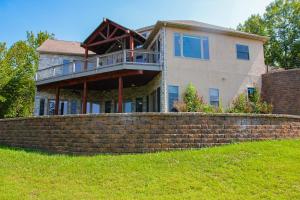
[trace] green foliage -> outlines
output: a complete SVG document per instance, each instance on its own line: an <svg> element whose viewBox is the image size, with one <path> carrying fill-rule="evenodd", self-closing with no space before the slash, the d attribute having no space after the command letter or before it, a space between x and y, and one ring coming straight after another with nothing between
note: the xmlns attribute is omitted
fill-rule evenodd
<svg viewBox="0 0 300 200"><path fill-rule="evenodd" d="M196 88L192 83L188 84L188 85L184 94L183 102L175 102L174 105L177 111L184 112L197 112L212 113L216 113L223 112L223 109L221 105L219 107L215 107L204 102L203 97L199 97L198 93Z"/></svg>
<svg viewBox="0 0 300 200"><path fill-rule="evenodd" d="M258 113L263 114L272 113L272 105L265 102L261 100L260 94L256 88L253 96L252 96L248 98L246 94L243 93L236 97L232 103L231 107L227 110L227 112L232 113Z"/></svg>
<svg viewBox="0 0 300 200"><path fill-rule="evenodd" d="M197 112L200 108L201 104L203 104L203 99L199 97L196 87L191 83L189 83L184 94L184 102L186 105L188 113L189 112Z"/></svg>
<svg viewBox="0 0 300 200"><path fill-rule="evenodd" d="M250 16L244 23L238 25L237 29L243 31L261 35L267 36L271 39L265 44L265 52L266 64L279 67L283 67L287 69L300 67L300 0L276 0L267 7L265 12L263 16L255 15Z"/></svg>
<svg viewBox="0 0 300 200"><path fill-rule="evenodd" d="M7 117L16 117L29 116L32 114L33 110L35 91L35 83L34 78L36 71L38 67L38 55L36 49L42 42L48 38L53 38L53 34L50 34L46 32L39 32L36 36L31 32L27 32L27 41L19 41L14 44L8 49L6 49L5 44L1 43L0 46L0 118Z"/></svg>
<svg viewBox="0 0 300 200"><path fill-rule="evenodd" d="M281 140L279 141L272 141L250 142L196 150L188 150L153 153L121 155L73 156L61 155L50 155L8 148L0 148L0 199L7 200L20 199L25 200L40 199L44 200L63 199L85 199L130 200L134 199L143 200L177 200L181 199L198 200L226 199L233 200L267 199L272 200L300 200L300 183L299 179L300 169L300 140Z"/></svg>

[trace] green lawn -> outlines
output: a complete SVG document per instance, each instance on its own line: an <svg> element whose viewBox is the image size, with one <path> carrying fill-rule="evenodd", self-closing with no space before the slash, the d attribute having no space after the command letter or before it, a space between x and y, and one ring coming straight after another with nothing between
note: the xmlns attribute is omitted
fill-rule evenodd
<svg viewBox="0 0 300 200"><path fill-rule="evenodd" d="M199 150L180 151L146 154L124 155L101 155L89 157L77 157L57 155L48 155L35 152L28 152L0 147L0 199L89 199L156 199L243 199L300 199L300 140L286 140L284 141L271 141L236 144Z"/></svg>

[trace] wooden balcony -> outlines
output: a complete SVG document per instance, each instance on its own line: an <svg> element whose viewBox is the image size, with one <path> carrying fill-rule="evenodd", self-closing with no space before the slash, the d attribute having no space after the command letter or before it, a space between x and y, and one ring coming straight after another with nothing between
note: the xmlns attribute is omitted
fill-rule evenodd
<svg viewBox="0 0 300 200"><path fill-rule="evenodd" d="M159 52L144 51L136 50L123 50L107 54L92 57L87 60L87 66L85 69L85 60L75 60L71 62L59 65L53 66L43 69L38 70L36 74L36 81L37 85L42 85L55 82L71 79L84 77L104 73L122 70L134 70L157 71L161 71L160 56Z"/></svg>

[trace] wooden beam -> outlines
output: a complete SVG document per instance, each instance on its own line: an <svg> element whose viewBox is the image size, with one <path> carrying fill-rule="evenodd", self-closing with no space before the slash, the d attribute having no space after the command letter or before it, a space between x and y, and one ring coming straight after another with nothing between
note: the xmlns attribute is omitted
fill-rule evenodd
<svg viewBox="0 0 300 200"><path fill-rule="evenodd" d="M57 115L58 115L59 111L59 100L60 88L58 87L57 86L56 91L55 105L55 109L54 114Z"/></svg>
<svg viewBox="0 0 300 200"><path fill-rule="evenodd" d="M102 32L99 32L99 34L102 38L103 37L104 40L108 39L107 38Z"/></svg>
<svg viewBox="0 0 300 200"><path fill-rule="evenodd" d="M85 57L84 64L84 71L87 71L88 59L88 49L89 48L85 47L85 55L84 59Z"/></svg>
<svg viewBox="0 0 300 200"><path fill-rule="evenodd" d="M118 28L116 27L113 31L108 37L109 39L113 37L116 32L117 32Z"/></svg>
<svg viewBox="0 0 300 200"><path fill-rule="evenodd" d="M122 113L122 109L123 105L122 106L123 102L123 79L121 75L118 79L118 112L121 113Z"/></svg>
<svg viewBox="0 0 300 200"><path fill-rule="evenodd" d="M103 44L114 41L115 40L121 39L124 38L129 37L129 34L125 34L125 35L120 36L104 40L89 44L88 47L91 47Z"/></svg>
<svg viewBox="0 0 300 200"><path fill-rule="evenodd" d="M87 77L80 78L62 81L55 83L51 83L43 85L38 86L38 89L48 89L60 87L66 87L74 85L83 84L85 81L88 82L98 81L110 79L115 79L121 76L124 77L128 76L141 75L144 73L143 70L127 70L129 71L110 72Z"/></svg>
<svg viewBox="0 0 300 200"><path fill-rule="evenodd" d="M110 24L108 24L107 27L107 31L106 36L107 34L106 38L108 38L110 30Z"/></svg>
<svg viewBox="0 0 300 200"><path fill-rule="evenodd" d="M87 45L91 43L98 35L98 33L102 31L107 25L107 22L105 21L103 22L102 23L98 29L99 30L95 30L93 34L89 39L87 42Z"/></svg>
<svg viewBox="0 0 300 200"><path fill-rule="evenodd" d="M133 51L130 52L130 61L133 62L134 61L133 56L134 58L134 51L133 53L134 47L134 39L132 35L131 34L129 41L129 49Z"/></svg>
<svg viewBox="0 0 300 200"><path fill-rule="evenodd" d="M87 100L87 83L85 80L83 83L83 87L82 102L82 114L86 114Z"/></svg>

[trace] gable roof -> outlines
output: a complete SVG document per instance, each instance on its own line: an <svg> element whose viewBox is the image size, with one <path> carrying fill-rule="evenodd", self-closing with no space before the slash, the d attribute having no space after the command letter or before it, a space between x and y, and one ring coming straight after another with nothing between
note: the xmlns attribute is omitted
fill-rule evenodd
<svg viewBox="0 0 300 200"><path fill-rule="evenodd" d="M57 54L76 55L84 55L85 53L85 49L79 45L81 45L81 43L79 42L71 41L67 41L52 39L47 39L41 46L37 48L37 51L40 53L48 53ZM89 51L88 53L90 54L94 54L93 52Z"/></svg>
<svg viewBox="0 0 300 200"><path fill-rule="evenodd" d="M209 24L192 20L166 20L164 21L157 21L157 22L153 27L152 31L144 45L144 46L148 46L151 42L152 38L153 39L160 29L160 28L164 26L169 27L186 29L203 31L208 32L216 33L233 36L251 39L258 40L264 42L268 41L268 37L239 31L233 29ZM143 30L144 28L141 28L136 31ZM150 27L145 27L145 28L149 28Z"/></svg>

